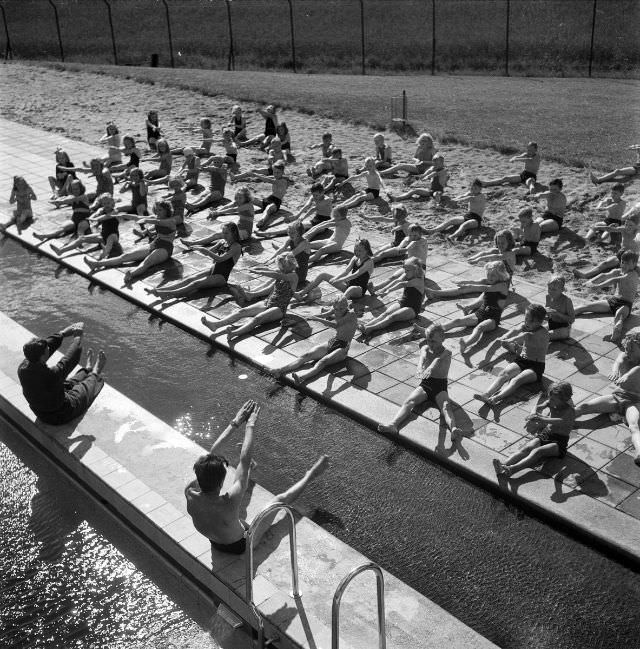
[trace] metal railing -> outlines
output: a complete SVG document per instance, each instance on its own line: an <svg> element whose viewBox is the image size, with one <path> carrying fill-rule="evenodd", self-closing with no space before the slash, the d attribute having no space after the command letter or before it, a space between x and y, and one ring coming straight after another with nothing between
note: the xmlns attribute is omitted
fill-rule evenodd
<svg viewBox="0 0 640 649"><path fill-rule="evenodd" d="M264 623L262 617L253 601L254 548L253 542L256 530L265 518L281 510L286 512L289 523L289 533L292 581L292 590L290 594L295 599L301 597L299 586L297 555L297 543L295 519L292 509L283 503L273 503L255 517L245 534L247 546L245 567L246 599L256 619L258 626L258 642L257 646L261 649L264 645Z"/></svg>
<svg viewBox="0 0 640 649"><path fill-rule="evenodd" d="M386 632L384 590L384 578L382 570L378 565L372 562L368 562L355 568L347 575L342 580L338 586L334 595L332 607L332 649L339 649L340 618L339 617L342 597L347 587L355 577L364 572L369 570L373 571L376 577L377 593L378 633L378 649L386 649Z"/></svg>

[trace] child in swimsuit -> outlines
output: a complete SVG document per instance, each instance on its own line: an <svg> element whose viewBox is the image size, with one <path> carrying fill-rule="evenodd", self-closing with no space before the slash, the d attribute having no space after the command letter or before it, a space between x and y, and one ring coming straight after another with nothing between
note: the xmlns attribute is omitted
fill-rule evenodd
<svg viewBox="0 0 640 649"><path fill-rule="evenodd" d="M105 142L108 147L108 153L107 157L102 159L103 163L109 166L114 165L119 165L122 159L121 146L121 139L118 128L114 123L110 122L106 125L106 133L99 140L101 143Z"/></svg>
<svg viewBox="0 0 640 649"><path fill-rule="evenodd" d="M410 257L403 263L404 277L388 284L384 291L378 294L385 294L402 289L402 296L399 300L388 305L383 312L367 322L360 323L358 327L366 340L371 333L385 328L394 323L411 321L416 319L421 312L425 289L424 280L424 271L420 261L414 257Z"/></svg>
<svg viewBox="0 0 640 649"><path fill-rule="evenodd" d="M427 133L421 133L416 140L416 149L412 163L399 163L381 171L381 177L388 177L396 174L400 171L405 171L411 175L418 175L423 174L433 165L433 158L436 151L432 136Z"/></svg>
<svg viewBox="0 0 640 649"><path fill-rule="evenodd" d="M22 176L13 176L13 182L12 189L9 200L10 205L16 203L16 207L10 220L4 224L0 223L0 233L3 233L9 225L15 224L19 235L33 220L33 214L31 200L38 200L36 195L31 187Z"/></svg>
<svg viewBox="0 0 640 649"><path fill-rule="evenodd" d="M263 134L243 141L238 145L243 147L260 143L260 149L266 149L276 135L276 131L278 123L275 105L269 105L264 108L258 108L257 111L265 120L265 124Z"/></svg>
<svg viewBox="0 0 640 649"><path fill-rule="evenodd" d="M149 110L145 124L146 128L148 146L151 151L157 151L157 142L162 136L161 130L159 124L158 112L155 110Z"/></svg>
<svg viewBox="0 0 640 649"><path fill-rule="evenodd" d="M570 435L576 414L572 400L572 386L566 382L555 382L549 387L548 398L539 402L533 413L524 419L537 427L534 438L507 459L504 463L497 459L493 460L494 467L498 476L509 478L514 474L526 468L533 468L542 461L550 457L562 458L566 454Z"/></svg>
<svg viewBox="0 0 640 649"><path fill-rule="evenodd" d="M516 162L520 161L524 162L524 169L520 174L512 175L508 175L498 178L490 180L481 180L482 187L488 187L509 184L513 185L524 184L532 191L535 187L536 180L540 165L540 156L538 150L538 146L536 142L528 142L526 151L511 158L509 162Z"/></svg>
<svg viewBox="0 0 640 649"><path fill-rule="evenodd" d="M119 212L136 214L139 216L144 216L148 214L148 203L147 199L148 193L148 187L142 170L138 168L133 168L129 175L129 179L120 189L120 194L130 190L132 194L132 198L130 204L120 206L117 208Z"/></svg>
<svg viewBox="0 0 640 649"><path fill-rule="evenodd" d="M185 209L187 200L186 187L181 177L174 177L169 180L168 185L170 192L162 196L162 200L169 200L172 206L174 218L177 228L177 236L182 237L187 237L187 231L184 221Z"/></svg>
<svg viewBox="0 0 640 649"><path fill-rule="evenodd" d="M432 166L416 179L427 181L429 188L412 187L405 193L397 195L388 194L392 200L397 201L407 200L415 198L433 198L439 202L448 180L449 173L444 164L444 156L437 152L432 159Z"/></svg>
<svg viewBox="0 0 640 649"><path fill-rule="evenodd" d="M530 194L528 198L535 200L543 198L547 200L547 208L543 214L536 219L540 226L543 233L557 233L563 226L563 219L567 204L567 199L565 195L562 191L563 183L561 179L557 178L549 182L549 191L534 194Z"/></svg>
<svg viewBox="0 0 640 649"><path fill-rule="evenodd" d="M198 180L200 169L200 161L194 149L190 147L186 147L183 151L184 157L184 161L176 176L184 177L186 188L188 190L195 189L198 185Z"/></svg>
<svg viewBox="0 0 640 649"><path fill-rule="evenodd" d="M447 237L450 242L462 238L464 234L480 227L482 223L482 219L486 206L486 199L482 192L482 186L477 178L472 183L468 192L453 199L457 203L466 202L468 207L468 211L465 215L451 217L436 227L427 231L428 234L443 232L453 227L459 226Z"/></svg>
<svg viewBox="0 0 640 649"><path fill-rule="evenodd" d="M572 300L564 293L565 287L565 281L563 277L555 274L547 284L547 295L545 299L545 306L547 311L549 335L551 341L558 340L563 340L569 338L571 331L571 325L575 319L575 314Z"/></svg>
<svg viewBox="0 0 640 649"><path fill-rule="evenodd" d="M515 240L511 231L506 228L497 232L494 238L495 247L491 249L477 253L466 260L473 264L480 262L497 261L503 261L508 273L512 278L516 264L516 256L514 251L515 245Z"/></svg>
<svg viewBox="0 0 640 649"><path fill-rule="evenodd" d="M500 324L502 313L508 298L509 284L509 275L502 261L493 261L485 264L486 281L473 285L467 285L483 291L477 299L466 305L457 304L463 313L463 317L455 318L442 325L445 332L458 328L474 327L471 333L466 337L459 338L460 353L465 354L468 348L478 343L484 334L495 330Z"/></svg>
<svg viewBox="0 0 640 649"><path fill-rule="evenodd" d="M336 334L327 341L315 346L290 363L279 368L272 373L278 378L291 371L293 380L297 383L305 382L315 377L329 367L343 361L347 358L350 345L356 330L357 319L355 313L350 309L348 300L343 295L335 298L331 306L333 319L329 319L311 315L305 318L320 322L336 329ZM293 371L311 362L315 362L313 366L305 371L299 372Z"/></svg>
<svg viewBox="0 0 640 649"><path fill-rule="evenodd" d="M236 142L247 140L246 131L246 125L247 127L246 119L243 114L242 109L239 105L234 105L231 110L231 118L227 125L229 128L233 129L233 137Z"/></svg>
<svg viewBox="0 0 640 649"><path fill-rule="evenodd" d="M285 122L282 122L276 126L276 137L273 141L278 140L281 144L281 148L285 156L286 162L291 163L295 162L295 159L291 152L291 139L289 130Z"/></svg>
<svg viewBox="0 0 640 649"><path fill-rule="evenodd" d="M391 242L380 247L374 255L374 263L378 263L384 259L399 257L404 257L406 254L406 246L408 242L410 224L408 221L408 214L406 206L401 203L395 203L391 205L391 217L380 216L373 219L379 221L392 222L394 225L391 230L392 238Z"/></svg>
<svg viewBox="0 0 640 649"><path fill-rule="evenodd" d="M513 251L516 256L534 256L537 252L538 246L542 232L540 224L534 220L533 210L530 208L524 208L518 214L518 218L520 222L520 226L516 234L517 247L515 247Z"/></svg>
<svg viewBox="0 0 640 649"><path fill-rule="evenodd" d="M122 164L112 165L109 168L112 174L114 182L118 182L123 179L127 179L133 169L139 168L141 157L141 153L136 146L135 139L129 135L125 135L123 138L123 146L121 149L124 154L130 156L127 162Z"/></svg>
<svg viewBox="0 0 640 649"><path fill-rule="evenodd" d="M279 139L275 138L271 143L267 153L267 167L256 167L239 174L230 174L230 178L232 182L238 182L248 180L257 176L267 176L272 177L274 164L279 161L284 162L284 154Z"/></svg>
<svg viewBox="0 0 640 649"><path fill-rule="evenodd" d="M354 246L354 255L345 268L335 276L327 272L321 273L305 287L294 295L296 301L302 301L308 294L325 281L344 293L345 297L349 300L362 298L366 292L368 283L374 268L370 244L367 239L359 239Z"/></svg>
<svg viewBox="0 0 640 649"><path fill-rule="evenodd" d="M331 170L331 156L333 149L332 134L328 132L323 134L321 141L321 143L308 146L310 150L321 148L321 159L306 169L307 175L315 179L324 173Z"/></svg>
<svg viewBox="0 0 640 649"><path fill-rule="evenodd" d="M224 129L222 132L222 144L225 150L224 162L233 172L237 172L239 166L237 162L238 148L233 137L233 131L230 129Z"/></svg>
<svg viewBox="0 0 640 649"><path fill-rule="evenodd" d="M220 329L226 329L233 323L244 318L251 318L246 324L235 328L229 328L227 332L230 339L245 334L262 325L275 322L281 322L284 317L297 285L296 263L292 254L288 253L279 257L277 261L278 269L277 271L256 267L248 268L247 272L276 280L272 290L267 298L253 305L243 307L226 317L216 320L203 316L201 320L202 324L217 335L221 334Z"/></svg>
<svg viewBox="0 0 640 649"><path fill-rule="evenodd" d="M60 198L52 201L56 207L65 206L71 206L72 210L72 214L70 220L66 221L58 228L51 232L43 234L34 232L34 237L41 241L71 235L75 238L83 235L90 230L90 225L88 220L90 213L90 208L89 201L86 195L86 190L84 184L78 179L71 181L70 188L71 195L66 198Z"/></svg>
<svg viewBox="0 0 640 649"><path fill-rule="evenodd" d="M76 179L75 173L73 172L74 166L66 152L59 147L55 152L56 165L55 170L55 176L49 176L48 179L52 191L51 200L54 200L59 197L65 196L69 194L69 187L72 180Z"/></svg>
<svg viewBox="0 0 640 649"><path fill-rule="evenodd" d="M377 170L384 170L390 168L393 163L391 146L386 143L384 134L380 133L376 133L373 138L373 141L375 149L375 165Z"/></svg>
<svg viewBox="0 0 640 649"><path fill-rule="evenodd" d="M324 191L327 193L335 190L335 188L349 177L348 166L348 160L342 156L342 150L338 148L334 148L331 153L329 160L330 167L329 172L322 180Z"/></svg>
<svg viewBox="0 0 640 649"><path fill-rule="evenodd" d="M474 397L493 407L500 401L511 395L524 385L542 381L545 367L545 360L549 342L549 331L543 326L547 315L545 307L539 304L529 304L526 309L524 324L514 328L498 339L505 348L516 355L515 360L507 365L484 393L475 393Z"/></svg>
<svg viewBox="0 0 640 649"><path fill-rule="evenodd" d="M351 221L347 217L348 211L340 205L332 208L332 217L331 221L321 223L309 229L306 234L307 237L310 241L311 248L315 250L308 262L313 263L327 255L342 251L345 242L349 235L352 227ZM312 239L319 233L327 229L334 229L333 233L328 238L318 239Z"/></svg>
<svg viewBox="0 0 640 649"><path fill-rule="evenodd" d="M624 191L624 185L617 183L612 188L610 197L605 198L597 204L594 210L607 213L604 221L598 221L589 229L585 237L588 241L596 238L599 230L604 230L599 226L613 226L618 227L623 224L623 216L626 207L626 203L622 198ZM600 241L608 244L611 240L611 230L607 229L601 232Z"/></svg>
<svg viewBox="0 0 640 649"><path fill-rule="evenodd" d="M440 324L431 324L424 332L424 342L421 347L420 354L417 364L417 377L420 382L418 386L408 397L397 412L390 424L378 426L378 432L398 434L400 424L407 418L418 405L426 402L436 406L440 411L446 425L451 432L452 444L458 443L464 432L455 425L455 419L452 405L447 390L448 376L452 356L451 351L443 346L444 336L444 330Z"/></svg>
<svg viewBox="0 0 640 649"><path fill-rule="evenodd" d="M171 171L173 159L170 147L166 139L160 138L157 142L156 146L157 154L152 159L159 159L159 168L146 172L145 177L149 185L156 184L162 184L167 183L171 175Z"/></svg>
<svg viewBox="0 0 640 649"><path fill-rule="evenodd" d="M620 268L602 274L588 281L590 285L602 287L607 286L615 286L616 290L615 295L601 301L592 302L574 309L577 316L587 313L608 313L614 316L614 325L612 333L608 338L613 342L619 342L622 338L622 333L624 322L630 315L637 292L639 280L639 275L637 267L638 254L631 251L624 251L620 257Z"/></svg>
<svg viewBox="0 0 640 649"><path fill-rule="evenodd" d="M594 184L598 184L606 182L623 182L636 175L640 172L640 144L637 144L627 147L631 150L635 150L636 154L636 161L632 166L628 167L618 168L610 172L598 177L592 172L590 172L590 179Z"/></svg>
<svg viewBox="0 0 640 649"><path fill-rule="evenodd" d="M228 173L224 157L215 155L204 162L200 167L201 171L206 171L210 176L210 183L209 190L197 195L195 199L187 202L186 209L189 212L198 212L208 207L212 207L214 211L224 199L226 184Z"/></svg>
<svg viewBox="0 0 640 649"><path fill-rule="evenodd" d="M273 176L269 176L257 174L253 175L255 180L259 181L272 183L271 194L265 198L253 197L254 204L261 208L261 219L256 223L257 229L262 230L267 229L275 218L278 211L281 207L284 197L291 181L284 174L285 164L283 160L279 160L273 164Z"/></svg>
<svg viewBox="0 0 640 649"><path fill-rule="evenodd" d="M347 200L343 202L343 207L347 209L355 207L364 202L370 202L379 198L381 189L384 189L384 184L376 168L374 158L369 157L364 160L364 171L360 173L350 176L341 182L336 184L336 189L358 178L365 177L367 182L367 189L363 191L357 192Z"/></svg>
<svg viewBox="0 0 640 649"><path fill-rule="evenodd" d="M144 289L149 293L162 298L179 298L187 296L204 289L219 288L227 286L228 279L231 272L241 255L242 251L238 229L235 223L228 223L223 228L222 233L223 239L219 240L210 250L201 246L192 246L191 250L209 257L214 261L211 267L172 283L152 289Z"/></svg>

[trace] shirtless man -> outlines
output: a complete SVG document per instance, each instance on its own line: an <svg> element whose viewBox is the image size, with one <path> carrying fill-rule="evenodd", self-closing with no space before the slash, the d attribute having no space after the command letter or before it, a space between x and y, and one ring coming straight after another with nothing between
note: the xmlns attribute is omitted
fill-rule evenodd
<svg viewBox="0 0 640 649"><path fill-rule="evenodd" d="M586 414L599 413L616 413L621 417L625 417L631 432L631 437L635 452L634 463L640 467L640 353L640 332L633 332L626 335L623 341L623 351L616 359L609 377L612 381L612 393L595 398L577 405L575 413L576 418Z"/></svg>
<svg viewBox="0 0 640 649"><path fill-rule="evenodd" d="M250 525L239 517L239 512L249 481L250 470L253 464L254 426L261 407L254 400L249 400L242 407L231 422L212 446L208 454L201 456L194 465L196 479L185 488L188 512L196 529L210 540L212 549L232 554L243 554L246 548L245 532ZM227 492L221 493L225 478L228 464L226 459L216 454L216 449L244 422L245 432L239 462L232 485ZM305 476L286 491L275 496L268 506L275 502L289 505L295 501L310 482L327 469L328 457L322 455Z"/></svg>
<svg viewBox="0 0 640 649"><path fill-rule="evenodd" d="M329 340L314 347L294 361L273 372L278 377L297 369L311 361L317 361L312 367L303 372L292 372L292 378L297 382L302 382L316 376L329 366L341 362L347 358L349 347L356 331L357 325L357 318L355 314L349 307L349 303L346 296L342 295L333 302L332 309L336 322L317 316L308 316L308 318L336 328L336 335Z"/></svg>

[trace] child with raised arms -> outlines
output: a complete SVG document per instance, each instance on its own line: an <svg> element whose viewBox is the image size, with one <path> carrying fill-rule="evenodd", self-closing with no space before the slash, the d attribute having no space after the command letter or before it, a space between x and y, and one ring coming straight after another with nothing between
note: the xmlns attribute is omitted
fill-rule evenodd
<svg viewBox="0 0 640 649"><path fill-rule="evenodd" d="M455 426L453 410L448 393L448 377L452 356L451 351L444 346L444 330L440 324L432 324L424 332L424 341L417 364L417 377L420 382L418 387L409 395L388 425L381 424L377 427L379 432L398 434L401 423L411 414L412 410L422 403L429 402L435 404L440 411L448 428L451 432L452 442L458 441L462 436L462 430Z"/></svg>
<svg viewBox="0 0 640 649"><path fill-rule="evenodd" d="M513 251L516 256L525 256L527 257L534 256L537 252L538 247L542 232L540 224L535 220L532 208L524 208L518 213L518 217L520 224L515 237L517 244Z"/></svg>
<svg viewBox="0 0 640 649"><path fill-rule="evenodd" d="M216 208L224 198L228 173L224 157L216 155L214 155L200 165L200 170L209 174L210 178L209 189L199 194L193 199L188 201L185 209L189 212L198 212L208 207L212 207Z"/></svg>
<svg viewBox="0 0 640 649"><path fill-rule="evenodd" d="M632 166L627 167L617 168L610 172L598 177L592 172L590 172L590 179L594 184L598 184L606 182L619 182L629 180L629 178L636 176L640 171L640 144L636 144L629 147L628 148L636 151L636 160Z"/></svg>
<svg viewBox="0 0 640 649"><path fill-rule="evenodd" d="M461 338L459 342L460 350L464 354L468 348L478 343L484 334L495 330L500 324L502 313L508 298L509 284L509 276L502 261L493 261L485 264L486 281L471 286L476 289L482 290L482 294L475 300L467 305L457 305L463 313L463 317L454 318L442 325L445 332L458 328L474 327L471 333L466 337Z"/></svg>
<svg viewBox="0 0 640 649"><path fill-rule="evenodd" d="M404 276L388 284L379 294L387 294L394 291L402 290L402 296L399 300L387 305L384 311L367 322L362 322L357 326L366 339L371 333L385 328L394 323L411 321L416 319L421 312L425 289L424 280L424 271L420 261L416 257L406 259L403 265Z"/></svg>
<svg viewBox="0 0 640 649"><path fill-rule="evenodd" d="M184 179L187 191L197 187L200 170L200 160L194 149L190 147L186 147L183 151L184 159L183 163L176 175Z"/></svg>
<svg viewBox="0 0 640 649"><path fill-rule="evenodd" d="M484 393L475 393L474 397L492 407L515 392L523 385L542 381L544 373L549 340L549 333L544 324L547 314L545 307L539 304L529 304L525 312L525 319L523 324L512 329L498 339L507 350L515 354L516 358L504 368Z"/></svg>
<svg viewBox="0 0 640 649"><path fill-rule="evenodd" d="M314 179L318 177L323 173L331 169L331 164L330 157L334 147L333 146L332 134L327 132L322 135L321 142L317 144L313 144L308 147L310 150L321 149L321 159L306 169L306 174Z"/></svg>
<svg viewBox="0 0 640 649"><path fill-rule="evenodd" d="M332 209L332 217L330 221L321 223L309 229L306 234L306 238L310 240L310 246L314 251L309 259L309 263L313 263L330 254L333 254L341 251L350 233L352 225L350 220L347 218L348 210L339 205ZM317 239L313 239L317 234L326 230L333 230L332 234L326 238Z"/></svg>
<svg viewBox="0 0 640 649"><path fill-rule="evenodd" d="M171 171L173 159L170 147L166 139L161 138L157 141L156 154L151 159L159 159L159 168L152 170L145 173L145 178L150 185L155 184L163 184L167 182L171 175Z"/></svg>
<svg viewBox="0 0 640 649"><path fill-rule="evenodd" d="M70 159L69 155L61 148L55 149L55 158L56 162L55 171L55 176L49 176L48 180L52 191L51 200L54 200L60 197L70 194L70 182L76 178L74 171L74 166Z"/></svg>
<svg viewBox="0 0 640 649"><path fill-rule="evenodd" d="M159 123L158 111L154 110L150 110L147 115L145 124L146 128L148 146L151 151L156 151L158 141L162 136L162 132Z"/></svg>
<svg viewBox="0 0 640 649"><path fill-rule="evenodd" d="M136 214L140 216L144 216L148 214L148 186L142 170L138 168L133 168L130 173L128 180L121 186L120 194L130 190L132 195L131 204L122 205L117 208L119 212Z"/></svg>
<svg viewBox="0 0 640 649"><path fill-rule="evenodd" d="M381 176L386 177L392 176L396 174L400 171L404 171L411 175L418 175L423 174L433 165L433 158L436 151L432 136L427 133L421 133L416 140L416 149L412 163L401 163L395 164L381 171Z"/></svg>
<svg viewBox="0 0 640 649"><path fill-rule="evenodd" d="M271 104L263 108L258 107L257 111L265 119L265 124L263 134L240 142L238 142L239 146L248 146L259 143L261 149L266 149L276 135L277 131L278 120L275 106Z"/></svg>
<svg viewBox="0 0 640 649"><path fill-rule="evenodd" d="M348 160L344 157L341 148L334 148L329 159L329 167L327 175L321 181L326 192L334 191L339 185L349 177L348 166Z"/></svg>
<svg viewBox="0 0 640 649"><path fill-rule="evenodd" d="M566 195L562 192L563 184L562 179L556 178L550 182L548 191L530 194L527 198L534 200L545 199L547 204L546 209L542 215L536 218L536 222L538 222L543 233L557 233L563 226L563 221L567 203Z"/></svg>
<svg viewBox="0 0 640 649"><path fill-rule="evenodd" d="M233 105L231 111L231 117L226 127L233 129L233 137L236 142L245 141L247 138L246 130L247 124L246 119L243 113L241 106L237 105Z"/></svg>
<svg viewBox="0 0 640 649"><path fill-rule="evenodd" d="M120 165L122 158L121 145L122 143L118 128L112 121L106 124L106 133L99 139L100 143L106 143L108 147L108 152L106 157L102 159L103 163L109 166L114 165Z"/></svg>
<svg viewBox="0 0 640 649"><path fill-rule="evenodd" d="M169 180L168 185L169 193L162 196L162 200L169 200L172 206L173 213L177 228L177 236L184 237L188 236L184 220L185 210L187 199L186 186L181 177L174 177Z"/></svg>
<svg viewBox="0 0 640 649"><path fill-rule="evenodd" d="M285 165L284 160L279 160L273 164L273 176L257 174L253 174L254 179L258 181L271 183L271 194L264 198L254 197L253 201L255 205L261 208L261 217L256 223L257 229L262 230L267 229L274 219L279 209L281 208L283 200L289 185L292 181L284 175Z"/></svg>
<svg viewBox="0 0 640 649"><path fill-rule="evenodd" d="M347 209L355 207L364 202L370 202L379 198L381 189L384 189L384 184L376 168L374 158L369 157L364 160L364 171L351 176L335 186L338 188L358 178L365 178L367 183L367 189L362 191L357 192L351 197L344 201L342 205Z"/></svg>
<svg viewBox="0 0 640 649"><path fill-rule="evenodd" d="M630 315L637 292L639 280L639 275L637 267L638 259L638 254L630 251L624 251L620 257L620 267L589 280L589 284L600 287L615 286L615 295L600 301L591 302L575 309L575 315L579 316L588 313L608 313L614 316L614 325L610 340L618 343L622 338L622 333L624 322Z"/></svg>
<svg viewBox="0 0 640 649"><path fill-rule="evenodd" d="M514 474L526 468L531 468L548 458L552 457L563 458L566 454L571 430L572 430L576 414L572 400L572 386L566 382L555 382L549 387L547 399L541 400L537 405L534 412L525 418L539 429L534 433L534 439L528 442L503 463L498 459L493 459L493 464L498 476L509 478Z"/></svg>
<svg viewBox="0 0 640 649"><path fill-rule="evenodd" d="M598 226L621 226L626 206L626 202L622 198L624 191L624 185L617 183L611 189L611 196L605 198L596 205L594 211L604 212L606 215L604 221L597 221L594 225L590 227L585 237L588 240L594 240L599 233L601 242L606 243L610 242L611 238L611 230L598 231L602 229Z"/></svg>
<svg viewBox="0 0 640 649"><path fill-rule="evenodd" d="M391 230L392 238L391 242L380 247L374 255L374 263L377 263L387 258L404 257L406 253L406 242L404 247L400 248L401 244L408 239L410 224L408 221L408 212L405 205L401 203L395 203L391 205L391 217L381 216L375 218L376 221L392 222L394 224Z"/></svg>
<svg viewBox="0 0 640 649"><path fill-rule="evenodd" d="M356 330L357 321L355 313L350 309L349 301L342 295L334 299L331 308L332 319L323 318L319 316L305 316L309 319L317 321L335 328L337 333L327 341L317 345L294 361L273 371L274 375L278 377L292 371L292 377L296 383L307 381L313 378L332 365L342 362L347 358L349 348ZM315 362L312 367L302 372L294 371L311 362Z"/></svg>
<svg viewBox="0 0 640 649"><path fill-rule="evenodd" d="M482 224L482 219L486 206L486 199L482 192L482 187L479 180L475 179L471 184L468 192L453 199L456 203L466 202L468 207L468 212L462 216L457 216L451 217L436 227L428 230L429 234L443 232L453 227L457 227L454 232L449 235L448 239L452 241L461 238L466 233L479 228Z"/></svg>
<svg viewBox="0 0 640 649"><path fill-rule="evenodd" d="M123 179L127 179L134 168L139 168L141 157L141 153L136 146L136 140L130 135L125 135L123 138L122 152L129 157L128 161L124 163L111 165L109 167L113 177L114 182L118 182Z"/></svg>
<svg viewBox="0 0 640 649"><path fill-rule="evenodd" d="M547 284L547 294L545 300L545 306L547 311L549 335L551 341L558 340L563 340L569 338L571 331L571 325L575 319L575 313L573 303L569 296L565 295L565 281L563 277L559 275L554 275Z"/></svg>
<svg viewBox="0 0 640 649"><path fill-rule="evenodd" d="M509 162L524 162L524 169L520 174L503 176L498 178L487 180L480 180L483 187L488 187L506 184L516 185L519 184L525 184L531 191L535 186L540 165L540 156L538 150L538 146L536 142L528 142L526 151L511 158Z"/></svg>
<svg viewBox="0 0 640 649"><path fill-rule="evenodd" d="M90 215L90 206L85 187L81 181L76 179L70 183L70 196L65 198L60 198L53 201L56 207L67 206L71 206L72 210L72 214L70 220L64 222L60 227L53 231L48 233L33 233L34 237L41 241L45 241L52 238L59 238L67 235L71 235L75 238L86 234L90 229L90 225L88 219Z"/></svg>
<svg viewBox="0 0 640 649"><path fill-rule="evenodd" d="M511 231L506 228L497 232L494 237L494 243L495 247L486 251L482 251L471 256L467 261L472 264L476 263L492 261L503 261L510 276L513 276L516 265L516 255L514 251L515 245L515 240Z"/></svg>
<svg viewBox="0 0 640 649"><path fill-rule="evenodd" d="M425 180L428 184L428 188L424 188L412 186L407 192L397 195L388 194L392 200L399 201L417 198L434 198L439 201L448 180L449 173L444 164L444 156L437 152L433 157L432 161L433 165L423 174L418 176L417 180Z"/></svg>

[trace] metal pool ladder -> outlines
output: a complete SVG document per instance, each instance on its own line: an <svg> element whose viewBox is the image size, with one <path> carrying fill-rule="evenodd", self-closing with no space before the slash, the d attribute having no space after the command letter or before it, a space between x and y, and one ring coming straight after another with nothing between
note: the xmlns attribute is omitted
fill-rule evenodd
<svg viewBox="0 0 640 649"><path fill-rule="evenodd" d="M367 562L355 568L343 578L337 588L333 598L332 611L332 649L339 649L339 637L340 625L339 616L341 600L345 590L352 580L361 573L369 570L373 571L376 577L377 593L378 627L378 649L386 649L386 631L385 612L384 589L384 578L382 570L379 565L372 562Z"/></svg>
<svg viewBox="0 0 640 649"><path fill-rule="evenodd" d="M290 507L281 503L273 503L256 516L245 533L247 548L245 567L246 599L258 623L258 642L257 646L261 649L265 646L264 637L264 621L253 600L254 546L253 542L256 529L267 516L281 510L286 512L289 523L289 534L292 580L292 590L290 594L294 599L301 598L301 593L299 587L297 555L297 540L294 514Z"/></svg>

